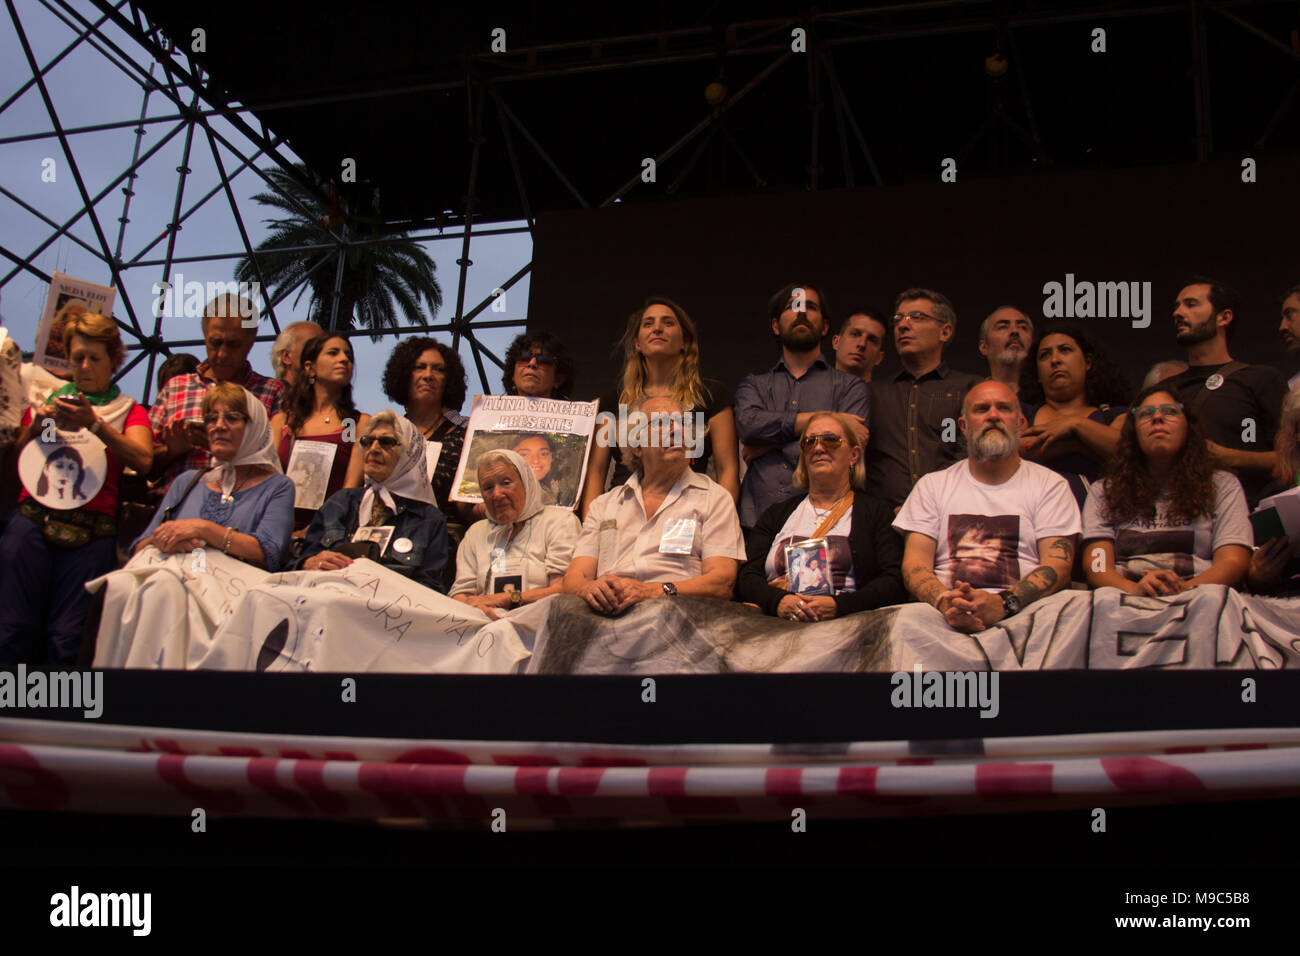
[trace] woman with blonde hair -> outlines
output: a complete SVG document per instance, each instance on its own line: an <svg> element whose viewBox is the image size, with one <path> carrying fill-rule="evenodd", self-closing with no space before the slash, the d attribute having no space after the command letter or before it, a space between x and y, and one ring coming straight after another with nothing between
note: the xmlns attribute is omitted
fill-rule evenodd
<svg viewBox="0 0 1300 956"><path fill-rule="evenodd" d="M817 412L808 422L800 441L800 457L793 476L794 486L808 490L770 507L760 516L747 541L748 560L739 573L737 599L760 606L766 613L795 621L817 621L907 601L901 574L902 542L892 527L893 510L884 502L863 492L864 479L863 448L851 418L836 412ZM789 591L787 547L798 549L803 542L824 544L830 567L819 568L818 591L829 578L831 595Z"/></svg>
<svg viewBox="0 0 1300 956"><path fill-rule="evenodd" d="M111 383L126 354L115 322L104 315L83 311L70 315L63 329L62 349L72 367L73 380L53 393L44 405L24 412L16 447L27 451L24 458L45 453L47 467L39 467L40 480L20 494L18 512L12 517L0 542L0 666L21 662L58 667L75 663L90 602L84 583L113 569L116 562L116 526L119 482L125 465L146 474L152 462L152 438L147 411ZM90 455L104 458L103 480L93 492L82 484L89 479L82 462ZM73 482L51 482L47 469L62 462L78 471Z"/></svg>
<svg viewBox="0 0 1300 956"><path fill-rule="evenodd" d="M738 443L730 395L719 381L701 378L698 341L692 319L679 304L665 297L652 297L628 317L625 332L616 350L623 354L622 372L617 387L603 398L582 495L582 514L605 489L605 479L612 455L616 464L611 488L623 484L630 474L617 443L619 407L630 408L634 403L652 397L672 397L688 414L701 417L706 426L701 454L691 460L691 469L704 474L712 458L718 483L738 501L740 490Z"/></svg>

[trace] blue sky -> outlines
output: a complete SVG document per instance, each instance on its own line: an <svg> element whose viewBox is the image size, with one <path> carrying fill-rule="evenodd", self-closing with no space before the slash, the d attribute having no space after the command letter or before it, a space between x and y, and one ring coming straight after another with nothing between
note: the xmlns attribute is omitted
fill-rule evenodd
<svg viewBox="0 0 1300 956"><path fill-rule="evenodd" d="M140 168L124 229L122 224L125 182L111 190L95 207L110 249L116 249L121 228L123 261L164 259L166 239L150 247L171 222L185 137L184 128ZM44 75L54 107L64 128L139 119L143 96L140 86L84 42ZM60 225L85 207L57 137L0 144L0 185ZM110 285L109 267L65 235L32 257L33 253L55 230L8 197L0 193L0 244L47 274L59 270L82 279ZM136 145L135 122L125 128L70 135L69 142L89 194L94 197L129 166ZM473 240L466 292L467 312L532 258L531 238L524 233ZM176 240L175 257L242 252L238 230L223 191L217 193L184 222ZM48 285L22 270L0 288L0 312L7 330L24 350L31 351ZM74 31L34 0L16 0L19 18L38 64L43 67L76 37ZM368 337L354 337L358 369L353 393L361 410L376 411L390 404L379 387L383 366L397 338L389 336L373 344ZM129 325L123 297L128 295L147 334L152 331L153 286L163 277L162 264L127 268L114 314ZM34 85L0 115L0 138L50 131L53 127L38 88ZM210 145L200 128L193 141L181 209L182 215L220 181ZM0 103L32 77L17 31L8 22L0 30ZM444 239L424 244L436 264L445 304L432 321L445 322L454 313L461 239ZM262 218L274 214L250 198L266 185L252 170L230 175L230 184L254 246L268 232ZM188 281L225 281L232 278L234 257L210 262L179 262L172 268ZM460 349L469 377L469 394L500 391L500 370L484 357L488 383L480 383L467 344ZM484 312L483 319L526 319L528 284L527 276L507 292L505 313ZM197 318L163 318L161 334L169 342L200 338ZM481 340L500 357L517 330L495 329L479 333ZM141 155L158 144L177 123L149 123L140 144ZM307 314L308 295L294 307L295 295L275 308L281 325ZM255 148L220 117L212 126L248 156ZM149 66L138 46L110 25L100 33ZM87 215L68 230L92 248L99 249L99 240ZM144 361L119 382L128 394L144 395ZM175 105L157 92L148 98L147 117L175 115ZM270 373L269 342L256 344L251 359L255 370ZM229 175L242 161L219 143L222 162ZM42 181L46 158L54 159L55 182ZM90 3L73 4L91 22L99 17ZM8 258L0 259L0 280L16 267ZM203 357L202 346L184 349ZM266 321L261 332L273 331Z"/></svg>

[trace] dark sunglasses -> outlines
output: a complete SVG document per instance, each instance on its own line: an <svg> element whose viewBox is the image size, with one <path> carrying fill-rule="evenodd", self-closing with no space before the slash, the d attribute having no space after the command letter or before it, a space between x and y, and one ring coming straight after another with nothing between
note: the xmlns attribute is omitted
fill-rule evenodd
<svg viewBox="0 0 1300 956"><path fill-rule="evenodd" d="M844 438L835 434L827 433L822 434L806 435L802 438L800 443L802 448L806 450L813 448L818 442L822 443L827 449L833 451L841 446L844 442Z"/></svg>
<svg viewBox="0 0 1300 956"><path fill-rule="evenodd" d="M541 365L552 365L556 363L557 359L554 355L542 352L527 352L519 355L517 359L517 364L527 364L534 359Z"/></svg>
<svg viewBox="0 0 1300 956"><path fill-rule="evenodd" d="M390 450L398 445L398 441L395 437L389 436L366 436L359 439L358 442L363 450L368 450L376 441L386 450Z"/></svg>

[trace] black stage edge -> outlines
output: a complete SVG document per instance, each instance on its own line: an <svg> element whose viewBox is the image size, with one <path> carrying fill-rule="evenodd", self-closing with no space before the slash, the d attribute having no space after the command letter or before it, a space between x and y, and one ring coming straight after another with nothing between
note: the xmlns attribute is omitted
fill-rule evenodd
<svg viewBox="0 0 1300 956"><path fill-rule="evenodd" d="M1300 722L1300 673L1227 670L1182 672L1003 672L998 675L998 715L982 719L978 707L917 709L892 707L895 686L890 675L703 675L654 677L654 703L642 700L647 692L641 677L444 676L432 675L276 675L214 672L104 671L101 723L254 733L443 739L557 741L640 744L733 742L799 744L875 740L924 740L1123 731L1297 726ZM83 712L3 708L0 716L81 721ZM1242 701L1245 680L1255 682L1255 703ZM355 702L344 702L344 681L355 680Z"/></svg>

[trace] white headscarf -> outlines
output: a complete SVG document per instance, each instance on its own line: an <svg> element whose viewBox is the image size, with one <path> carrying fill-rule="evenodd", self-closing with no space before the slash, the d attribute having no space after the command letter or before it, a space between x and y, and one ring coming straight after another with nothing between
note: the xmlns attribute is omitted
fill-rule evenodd
<svg viewBox="0 0 1300 956"><path fill-rule="evenodd" d="M524 505L519 515L512 524L528 520L542 510L546 505L541 487L532 469L518 453L509 449L500 449L485 453L479 458L478 469L482 468L485 458L506 458L519 474L525 493ZM511 526L499 524L489 517L488 518L494 528ZM487 510L485 505L485 515Z"/></svg>
<svg viewBox="0 0 1300 956"><path fill-rule="evenodd" d="M273 439L266 408L258 398L239 385L244 394L247 418L241 443L233 460L226 462L216 462L209 475L219 481L223 496L230 497L236 484L236 467L241 466L259 466L271 469L274 473L284 474Z"/></svg>
<svg viewBox="0 0 1300 956"><path fill-rule="evenodd" d="M373 481L368 475L365 479L365 489L358 513L362 522L367 520L377 495L392 512L397 512L395 496L428 503L437 506L427 469L426 442L421 432L404 417L391 410L386 410L372 417L367 426L366 435L378 426L387 424L392 427L398 440L398 459L389 477L382 483Z"/></svg>

